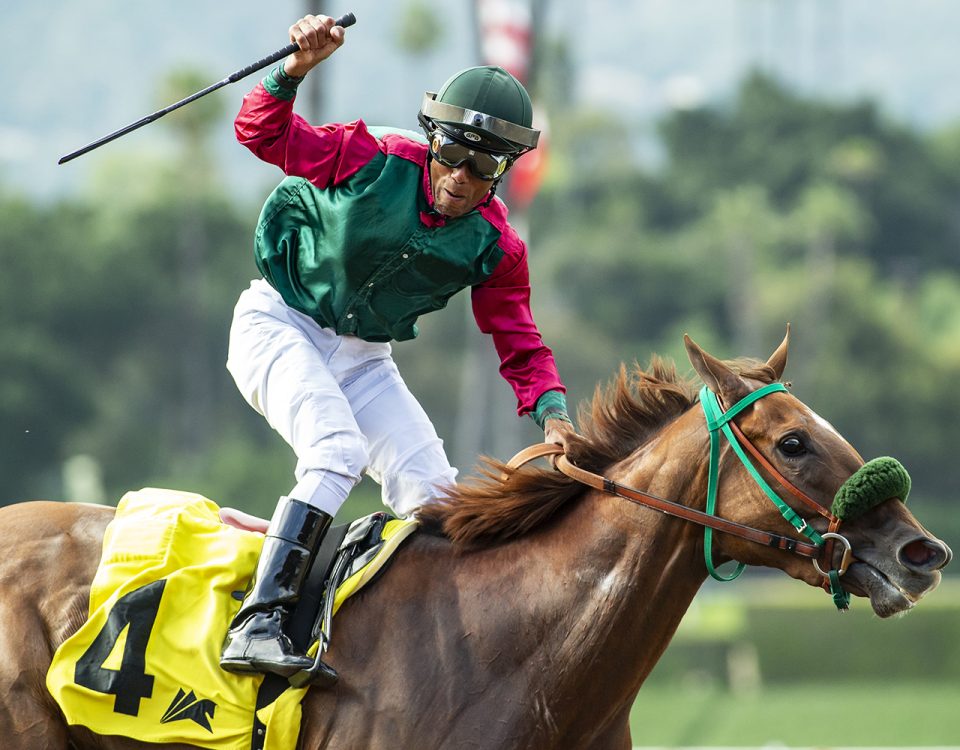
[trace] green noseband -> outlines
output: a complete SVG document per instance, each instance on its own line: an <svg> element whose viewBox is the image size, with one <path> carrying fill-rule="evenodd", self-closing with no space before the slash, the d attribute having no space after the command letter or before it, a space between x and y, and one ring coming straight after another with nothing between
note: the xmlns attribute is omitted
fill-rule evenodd
<svg viewBox="0 0 960 750"><path fill-rule="evenodd" d="M905 503L911 488L910 476L900 462L890 457L879 457L868 462L846 480L837 493L832 504L831 511L838 519L847 520L858 517L885 500L892 498L898 498Z"/></svg>

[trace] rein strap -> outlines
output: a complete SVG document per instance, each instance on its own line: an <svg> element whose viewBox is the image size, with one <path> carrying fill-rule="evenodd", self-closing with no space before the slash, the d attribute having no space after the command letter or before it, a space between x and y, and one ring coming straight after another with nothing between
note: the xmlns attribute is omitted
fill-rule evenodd
<svg viewBox="0 0 960 750"><path fill-rule="evenodd" d="M757 543L814 559L820 556L820 546L758 529L712 515L684 505L620 484L602 476L576 466L567 459L561 446L557 444L540 443L519 451L507 464L508 468L515 469L536 458L556 456L556 467L560 472L574 480L598 490L691 522Z"/></svg>

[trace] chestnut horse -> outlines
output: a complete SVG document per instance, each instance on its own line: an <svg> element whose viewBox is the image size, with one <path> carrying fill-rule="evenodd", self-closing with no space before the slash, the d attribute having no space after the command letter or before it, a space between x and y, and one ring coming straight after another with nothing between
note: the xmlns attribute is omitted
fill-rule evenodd
<svg viewBox="0 0 960 750"><path fill-rule="evenodd" d="M548 467L510 468L492 460L476 479L453 490L450 499L422 510L423 531L412 536L378 583L347 601L339 614L327 660L342 676L332 691L311 690L303 701L302 748L379 749L502 748L625 750L632 745L627 718L642 684L663 652L706 575L703 527L580 483ZM59 503L25 503L0 510L3 557L0 567L0 739L11 750L76 748L125 749L143 745L67 725L43 685L53 651L81 625L111 508ZM581 436L568 451L570 462L617 484L703 511L708 488L710 437L695 387L657 358L648 371L623 369L581 414ZM921 527L902 501L891 496L842 526L842 535L852 546L853 561L841 579L847 591L865 598L881 618L908 610L937 585L951 551ZM768 461L767 482L776 471L799 492L828 509L838 489L864 461L835 429L782 387L743 409L732 420ZM726 444L719 451L716 517L766 533L771 539L800 538ZM786 360L787 338L768 361L720 362L687 339L688 357L705 385L727 406L781 379ZM713 535L713 563L734 560L778 569L814 587L824 580L806 556L720 531ZM786 492L779 493L819 534L827 532L827 519ZM840 544L818 560L824 569L842 567Z"/></svg>

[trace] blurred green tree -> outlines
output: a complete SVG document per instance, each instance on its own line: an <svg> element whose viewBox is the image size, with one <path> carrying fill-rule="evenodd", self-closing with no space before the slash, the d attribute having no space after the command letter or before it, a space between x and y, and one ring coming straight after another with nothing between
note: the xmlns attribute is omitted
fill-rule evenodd
<svg viewBox="0 0 960 750"><path fill-rule="evenodd" d="M933 141L901 125L886 120L873 103L865 101L849 103L817 100L794 94L768 75L753 73L745 79L732 106L676 111L662 121L661 132L669 160L664 181L675 183L676 193L690 205L708 206L711 194L732 184L757 183L768 189L773 204L782 209L792 207L809 184L822 181L837 182L853 191L877 224L866 251L886 274L917 275L938 268L960 268L960 258L950 250L960 238L960 228L954 218L960 175L947 167Z"/></svg>

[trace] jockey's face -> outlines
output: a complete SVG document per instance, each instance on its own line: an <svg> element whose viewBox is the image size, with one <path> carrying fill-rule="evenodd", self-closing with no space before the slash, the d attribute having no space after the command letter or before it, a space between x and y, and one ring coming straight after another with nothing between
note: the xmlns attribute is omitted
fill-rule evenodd
<svg viewBox="0 0 960 750"><path fill-rule="evenodd" d="M457 167L447 167L441 164L435 159L430 159L430 177L435 209L445 216L452 218L462 216L474 209L484 198L493 184L493 180L483 180L474 175L466 162Z"/></svg>

